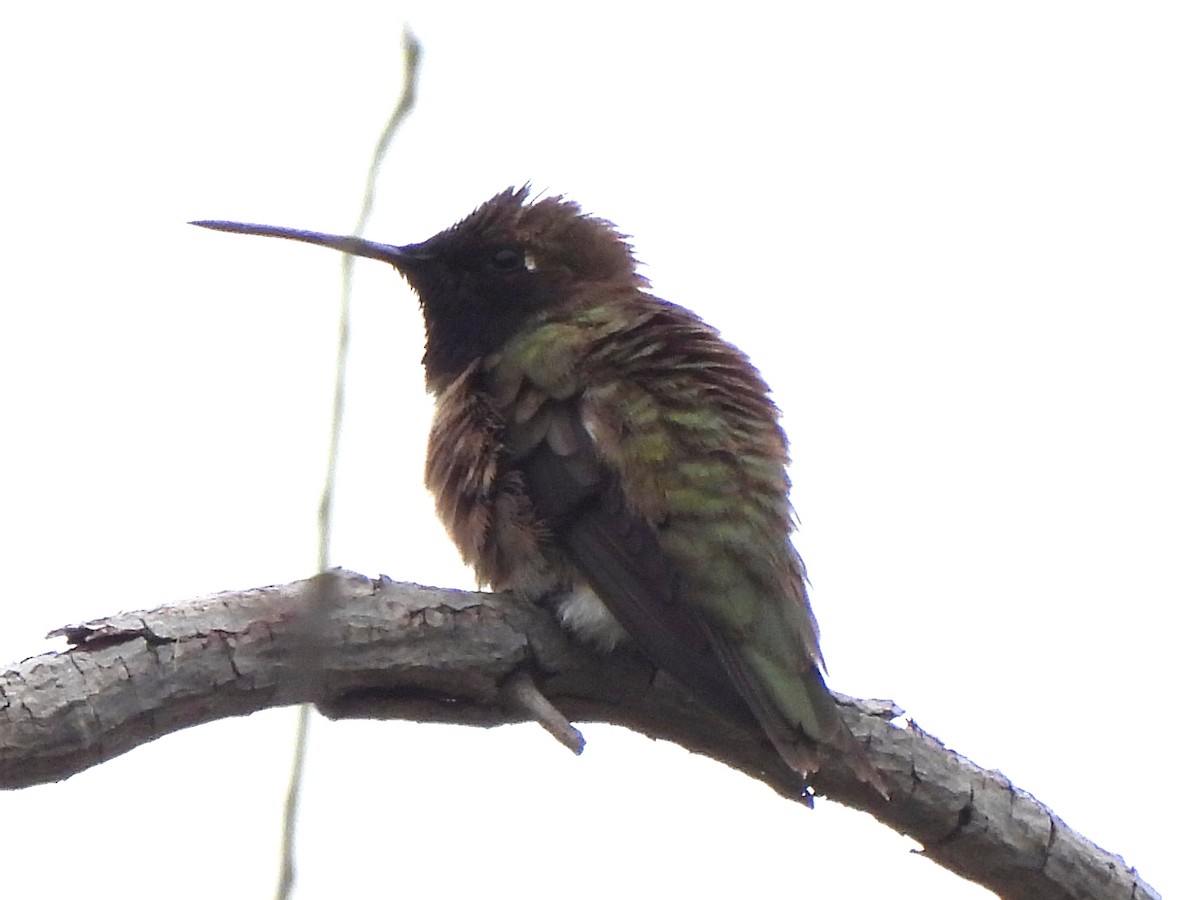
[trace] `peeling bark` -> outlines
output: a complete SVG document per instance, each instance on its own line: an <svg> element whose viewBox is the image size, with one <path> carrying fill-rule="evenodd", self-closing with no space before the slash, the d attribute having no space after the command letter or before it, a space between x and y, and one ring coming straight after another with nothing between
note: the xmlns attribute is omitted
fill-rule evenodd
<svg viewBox="0 0 1200 900"><path fill-rule="evenodd" d="M917 727L890 702L844 699L846 720L892 791L887 802L832 756L805 786L760 737L741 732L706 710L632 652L599 657L567 639L546 611L508 596L437 589L338 572L328 576L275 587L225 593L147 612L122 614L57 630L72 647L25 660L0 674L0 788L12 789L62 779L174 730L271 707L311 701L329 718L396 718L484 726L536 720L570 746L573 734L537 696L538 692L570 721L604 721L668 740L732 766L798 802L811 803L813 792L862 811L921 843L928 858L1006 898L1150 900L1159 896L1119 857L1095 846L998 772L983 770ZM333 603L313 603L326 590Z"/></svg>

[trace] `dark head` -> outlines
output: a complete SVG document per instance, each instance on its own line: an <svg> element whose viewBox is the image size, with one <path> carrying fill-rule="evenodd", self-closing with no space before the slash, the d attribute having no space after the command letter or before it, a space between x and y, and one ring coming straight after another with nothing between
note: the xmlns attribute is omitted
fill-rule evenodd
<svg viewBox="0 0 1200 900"><path fill-rule="evenodd" d="M493 197L456 225L419 244L400 246L380 244L360 239L276 227L212 221L192 223L219 230L287 238L331 247L350 254L391 262L417 291L424 312L427 335L425 363L430 383L441 384L457 375L473 360L496 349L534 315L569 300L578 287L591 284L637 287L645 283L635 272L635 262L625 238L609 222L583 214L576 204L555 196L528 203L528 186L508 189Z"/></svg>

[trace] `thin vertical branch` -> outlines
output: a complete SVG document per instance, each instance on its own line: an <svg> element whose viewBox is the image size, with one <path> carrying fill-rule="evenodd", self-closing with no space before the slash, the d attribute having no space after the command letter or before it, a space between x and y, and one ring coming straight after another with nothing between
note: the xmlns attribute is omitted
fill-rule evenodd
<svg viewBox="0 0 1200 900"><path fill-rule="evenodd" d="M350 334L350 300L353 268L356 257L343 253L340 312L335 367L335 378L325 479L317 514L317 571L324 574L330 570L331 522L345 405L346 372ZM377 179L384 159L400 126L407 118L415 104L417 82L422 52L420 44L406 25L403 35L404 80L402 93L380 135L368 171L358 218L352 234L361 238L374 207ZM280 867L275 900L288 900L295 882L296 865L295 852L296 825L312 707L304 703L299 709L291 772L284 805ZM331 579L319 578L312 596L309 618L315 627L323 621L332 599Z"/></svg>

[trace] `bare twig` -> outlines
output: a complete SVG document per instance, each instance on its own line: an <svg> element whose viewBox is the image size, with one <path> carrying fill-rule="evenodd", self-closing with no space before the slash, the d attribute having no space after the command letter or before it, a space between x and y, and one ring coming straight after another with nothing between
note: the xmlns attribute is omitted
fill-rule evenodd
<svg viewBox="0 0 1200 900"><path fill-rule="evenodd" d="M325 481L318 508L317 523L318 537L317 572L325 572L330 568L331 522L345 403L347 365L350 331L350 303L353 267L357 257L342 253L341 294L334 386ZM404 82L402 92L380 136L373 154L364 186L359 215L353 234L361 237L373 208L379 171L396 133L414 107L422 47L407 25L403 33ZM291 771L284 806L280 865L275 900L288 900L295 880L295 839L299 794L302 781L311 713L309 705L303 703L299 708ZM331 598L322 581L313 593L309 619L311 629L315 634L324 625ZM304 677L304 669L297 669L298 677Z"/></svg>
<svg viewBox="0 0 1200 900"><path fill-rule="evenodd" d="M508 595L448 591L335 572L329 579L336 591L328 644L319 655L322 667L307 680L287 677L305 641L297 636L312 581L225 594L148 612L121 615L62 629L72 648L23 661L0 675L0 787L12 788L61 779L177 729L260 709L309 701L330 718L392 718L486 726L538 718L506 702L505 686L515 673L533 671L541 693L571 721L605 721L676 743L729 765L801 803L810 794L762 738L737 730L693 701L636 655L618 652L601 658L566 638L549 612ZM1158 896L1121 858L1097 847L998 772L983 770L914 725L894 718L895 706L885 701L847 701L844 714L870 761L889 783L891 801L885 801L836 757L827 758L810 783L816 793L865 812L919 842L933 861L1008 898L1148 900Z"/></svg>
<svg viewBox="0 0 1200 900"><path fill-rule="evenodd" d="M582 753L586 743L580 731L572 726L570 722L544 695L526 670L519 670L504 683L503 690L505 700L517 710L526 713L532 720L536 721L557 740L577 755Z"/></svg>

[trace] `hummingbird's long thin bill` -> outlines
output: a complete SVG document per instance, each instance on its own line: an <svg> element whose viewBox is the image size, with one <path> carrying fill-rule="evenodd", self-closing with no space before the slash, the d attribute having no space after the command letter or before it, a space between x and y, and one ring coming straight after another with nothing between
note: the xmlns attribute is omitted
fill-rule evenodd
<svg viewBox="0 0 1200 900"><path fill-rule="evenodd" d="M352 255L380 260L399 266L413 262L420 257L412 247L382 244L351 236L342 236L276 226L217 220L201 220L188 223L208 229L234 233L283 238L332 248Z"/></svg>

